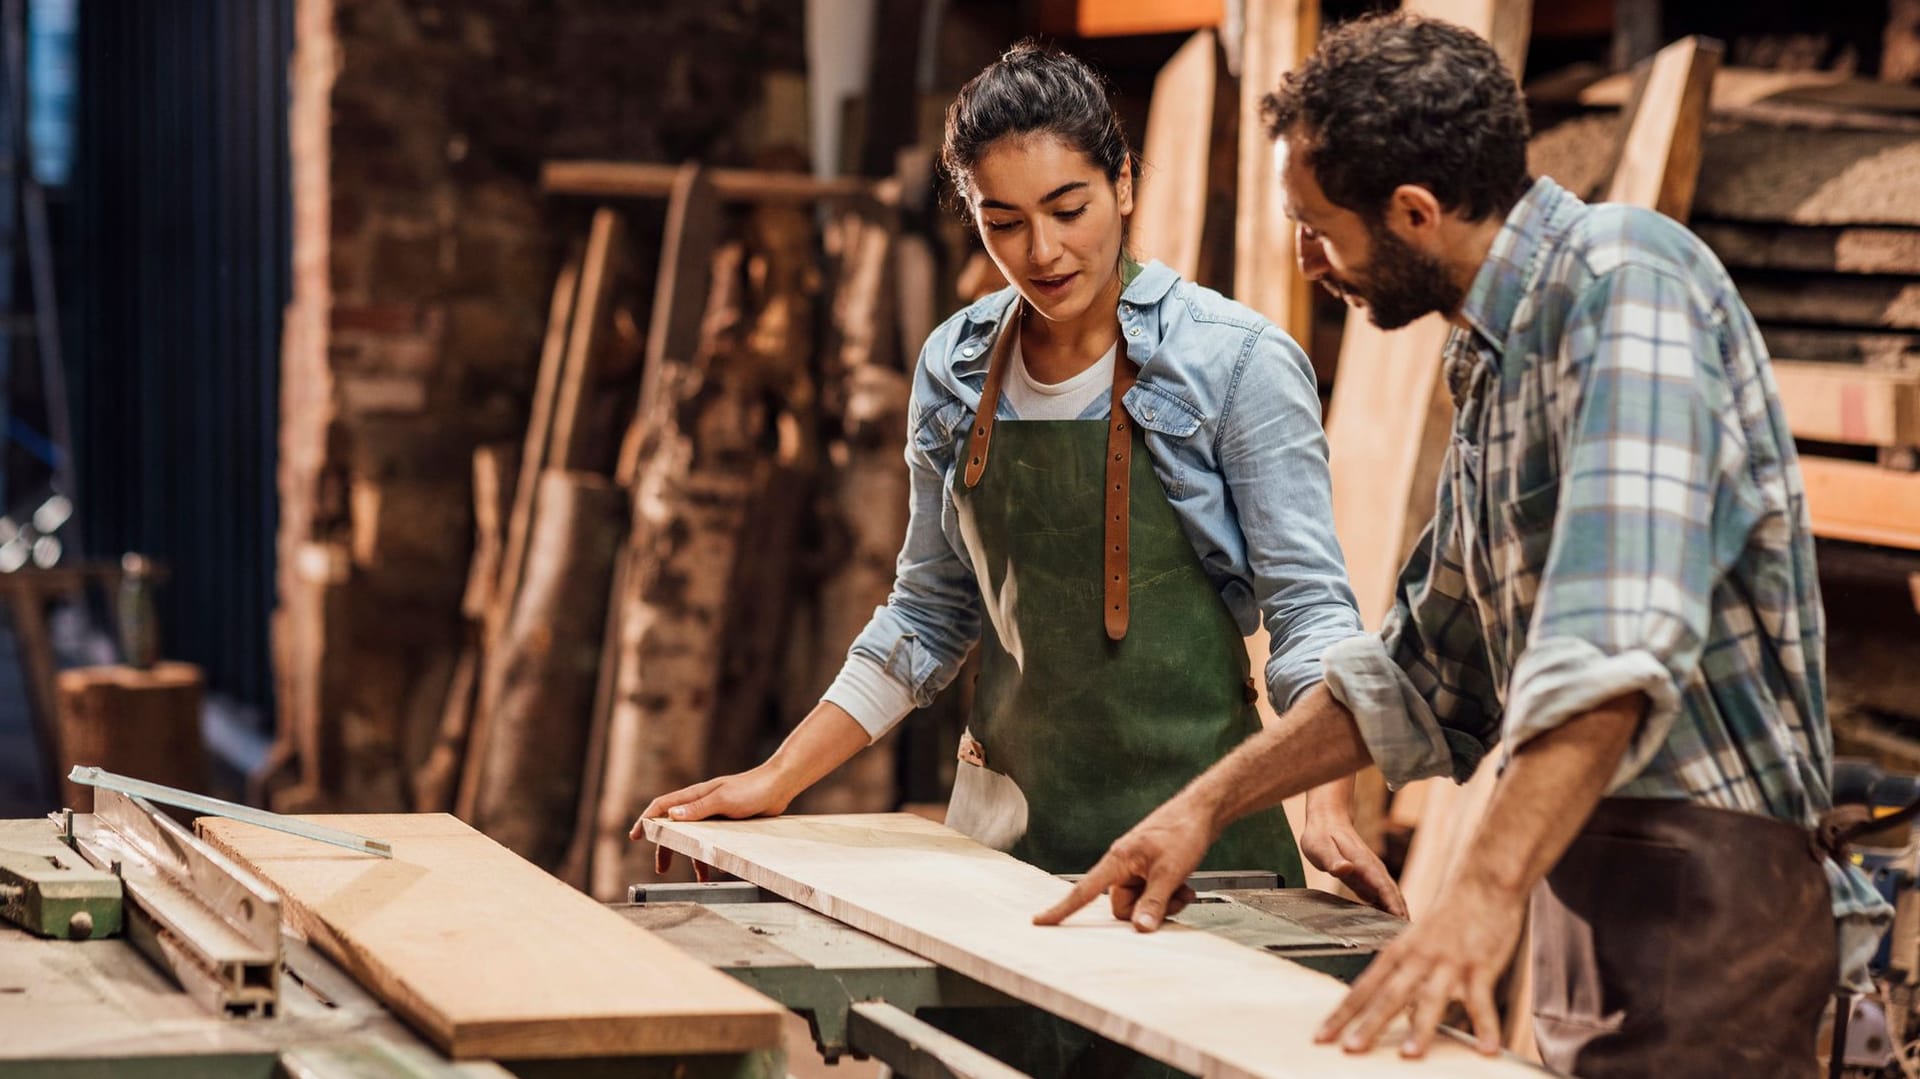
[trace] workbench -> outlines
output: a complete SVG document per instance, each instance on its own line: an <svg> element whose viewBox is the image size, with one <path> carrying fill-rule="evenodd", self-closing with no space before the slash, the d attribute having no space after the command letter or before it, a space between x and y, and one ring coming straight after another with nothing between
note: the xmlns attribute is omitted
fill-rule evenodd
<svg viewBox="0 0 1920 1079"><path fill-rule="evenodd" d="M782 1050L709 1056L513 1062L511 1070L492 1062L449 1063L330 961L292 936L286 939L279 1014L274 1020L214 1017L122 938L80 941L38 939L18 929L0 926L0 1076L199 1075L222 1077L389 1077L502 1079L506 1076L674 1076L689 1079L779 1079L787 1073ZM827 1060L849 1053L877 1058L910 1079L1016 1075L922 1019L949 1009L1025 1007L993 989L741 881L710 884L636 886L616 912L806 1017ZM1278 888L1272 875L1204 874L1194 880L1201 895L1179 920L1254 948L1349 979L1405 924L1360 905L1317 891Z"/></svg>

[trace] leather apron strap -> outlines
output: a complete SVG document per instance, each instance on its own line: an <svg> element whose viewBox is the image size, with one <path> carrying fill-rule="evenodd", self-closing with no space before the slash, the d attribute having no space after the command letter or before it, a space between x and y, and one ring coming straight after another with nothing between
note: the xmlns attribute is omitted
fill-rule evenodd
<svg viewBox="0 0 1920 1079"><path fill-rule="evenodd" d="M1110 640L1124 640L1130 618L1129 589L1129 509L1132 439L1123 398L1137 380L1137 373L1122 344L1117 342L1108 426L1103 527L1103 606L1105 631ZM968 489L976 487L984 474L1006 371L1026 306L1017 300L995 343L974 424L969 436L963 482Z"/></svg>

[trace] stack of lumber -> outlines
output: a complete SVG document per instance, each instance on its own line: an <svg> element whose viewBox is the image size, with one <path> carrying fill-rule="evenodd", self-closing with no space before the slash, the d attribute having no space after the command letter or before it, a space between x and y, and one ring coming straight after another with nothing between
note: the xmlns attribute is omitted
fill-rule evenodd
<svg viewBox="0 0 1920 1079"><path fill-rule="evenodd" d="M1827 538L1920 550L1920 474L1914 473L1920 438L1920 187L1920 89L1818 73L1728 69L1715 80L1711 97L1715 119L1705 135L1691 225L1728 267L1770 345L1780 397L1799 445L1815 533ZM1535 144L1534 167L1589 192L1605 162L1592 148L1604 144L1618 120L1598 110L1541 133ZM1610 78L1574 94L1579 105L1603 107L1621 100L1622 81Z"/></svg>
<svg viewBox="0 0 1920 1079"><path fill-rule="evenodd" d="M476 536L463 608L470 625L430 754L412 779L416 809L453 812L518 854L607 899L652 876L650 851L626 838L641 809L657 795L757 760L827 687L860 625L885 598L905 524L904 428L909 386L900 335L925 335L933 277L930 256L899 228L901 202L932 190L926 163L909 156L896 178L818 181L796 172L590 162L550 162L543 181L550 194L598 203L577 254L559 272L525 435L519 445L484 446L473 458ZM850 810L888 808L896 797L891 753L869 753L814 792L819 806ZM658 251L631 251L635 222L665 209Z"/></svg>

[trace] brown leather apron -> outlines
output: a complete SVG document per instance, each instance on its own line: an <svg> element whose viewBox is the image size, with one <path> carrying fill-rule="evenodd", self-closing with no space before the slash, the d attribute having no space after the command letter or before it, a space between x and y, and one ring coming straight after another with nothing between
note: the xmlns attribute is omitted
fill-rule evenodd
<svg viewBox="0 0 1920 1079"><path fill-rule="evenodd" d="M1837 969L1835 926L1827 878L1807 830L1776 819L1668 800L1606 799L1532 897L1535 1033L1545 1064L1583 1079L1723 1077L1759 1078L1816 1076L1815 1041L1822 1011L1834 988Z"/></svg>

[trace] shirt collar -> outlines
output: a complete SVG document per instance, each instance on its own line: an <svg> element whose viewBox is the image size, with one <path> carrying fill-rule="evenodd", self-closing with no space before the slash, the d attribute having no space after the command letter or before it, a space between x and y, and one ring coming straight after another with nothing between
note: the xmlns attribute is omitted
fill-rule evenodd
<svg viewBox="0 0 1920 1079"><path fill-rule="evenodd" d="M961 375L985 371L991 357L991 344L997 337L1001 325L1013 312L1019 299L1017 290L1009 286L979 299L966 309L968 329L962 336L962 346L953 362L954 373ZM1138 307L1152 306L1162 301L1180 280L1178 273L1158 260L1149 260L1122 290L1121 302Z"/></svg>
<svg viewBox="0 0 1920 1079"><path fill-rule="evenodd" d="M1539 255L1543 253L1550 226L1562 211L1579 202L1550 178L1540 177L1510 211L1475 277L1462 304L1462 317L1497 355L1502 351L1514 314L1526 293Z"/></svg>

